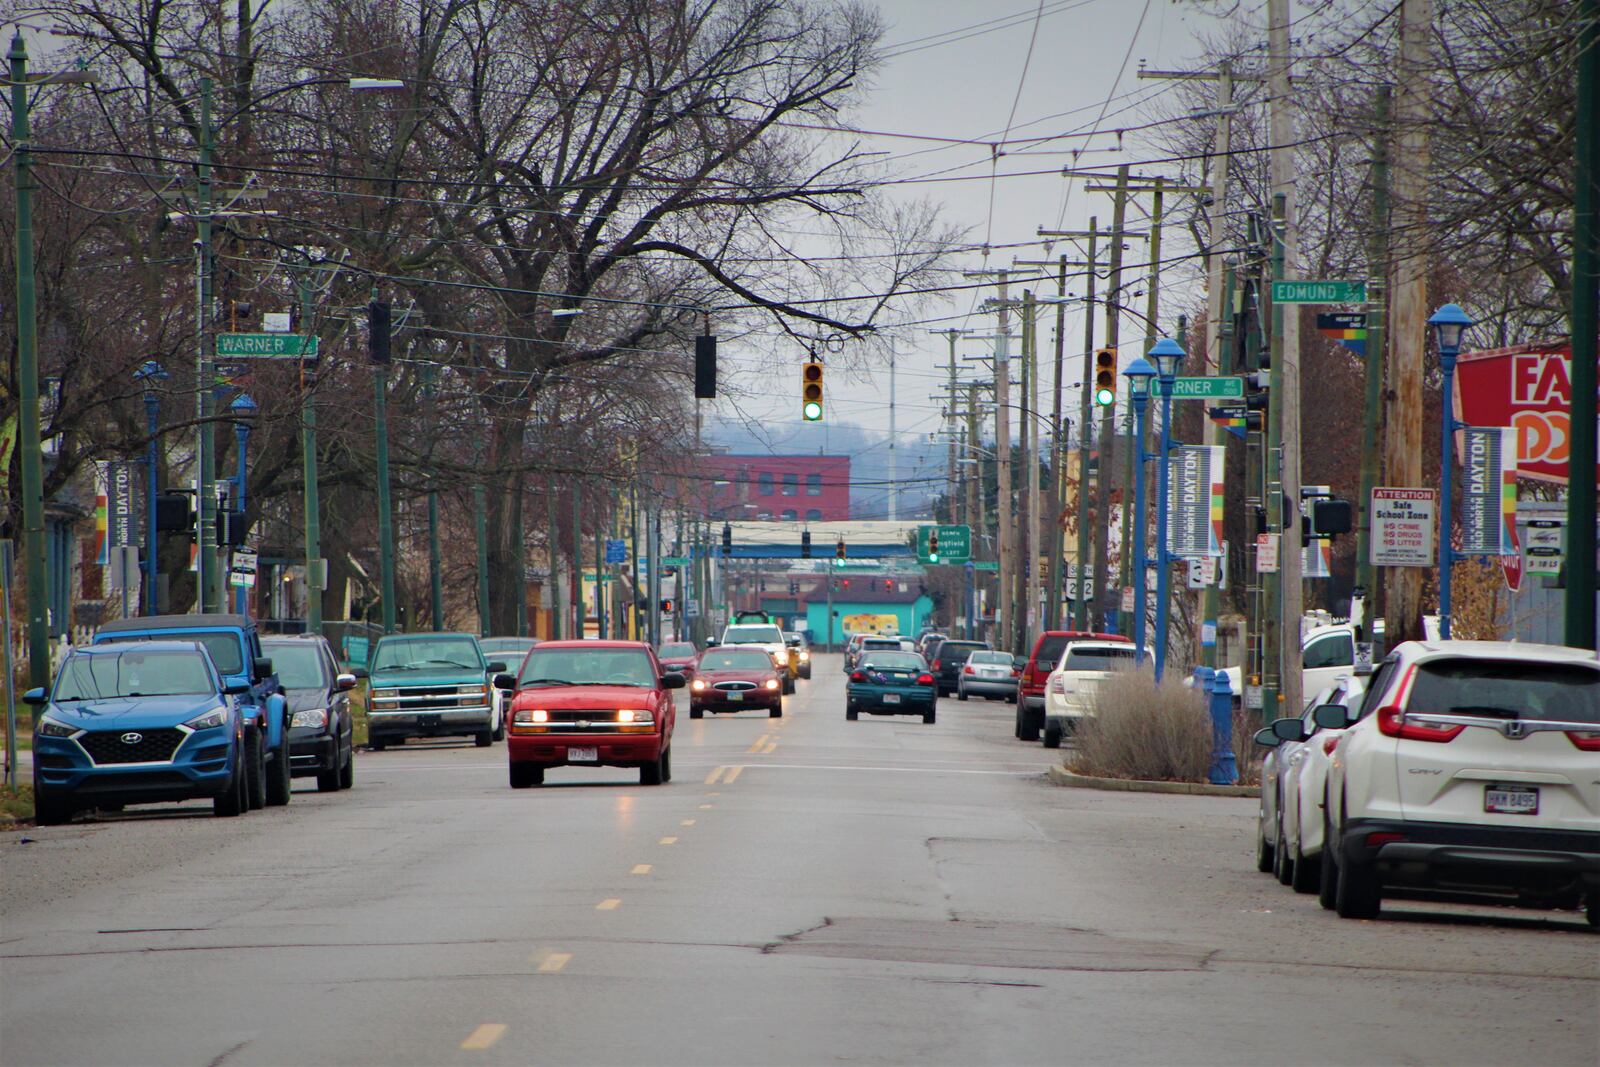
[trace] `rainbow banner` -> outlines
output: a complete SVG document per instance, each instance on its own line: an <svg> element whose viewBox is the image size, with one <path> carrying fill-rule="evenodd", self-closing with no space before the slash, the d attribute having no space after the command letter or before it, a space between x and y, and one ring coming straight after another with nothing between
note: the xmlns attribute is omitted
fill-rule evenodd
<svg viewBox="0 0 1600 1067"><path fill-rule="evenodd" d="M109 504L111 462L99 461L94 464L95 476L95 518L96 564L103 567L109 564Z"/></svg>
<svg viewBox="0 0 1600 1067"><path fill-rule="evenodd" d="M1210 556L1220 556L1224 509L1225 446L1179 446L1174 448L1169 458L1167 553L1175 557L1191 559Z"/></svg>
<svg viewBox="0 0 1600 1067"><path fill-rule="evenodd" d="M1516 553L1515 526L1516 522L1518 431L1508 427L1467 427L1462 432L1463 497L1461 518L1462 534L1459 551L1465 554L1501 556Z"/></svg>

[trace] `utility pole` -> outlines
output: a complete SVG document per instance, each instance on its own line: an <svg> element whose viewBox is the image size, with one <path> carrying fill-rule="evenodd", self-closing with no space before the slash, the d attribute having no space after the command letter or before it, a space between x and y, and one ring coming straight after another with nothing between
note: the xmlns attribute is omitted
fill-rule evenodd
<svg viewBox="0 0 1600 1067"><path fill-rule="evenodd" d="M1149 257L1149 272L1146 288L1146 354L1152 349L1160 338L1159 331L1161 244L1164 204L1164 180L1158 177L1154 180L1148 245ZM1157 622L1154 632L1166 643L1170 643L1168 624L1170 605L1170 582L1171 560L1167 553L1165 544L1156 544L1154 556L1160 562L1155 586ZM1167 422L1173 410L1170 400L1163 400L1162 435L1156 439L1171 444L1172 434ZM1164 448L1158 448L1158 484L1164 488L1167 483L1168 456ZM1155 652L1156 678L1161 679L1168 647L1164 644ZM1131 452L1144 452L1147 442L1138 440ZM1148 525L1148 516L1139 513L1134 520ZM1136 611L1147 612L1147 605L1140 603L1135 606ZM1146 567L1145 560L1133 560L1133 566ZM1164 491L1157 506L1166 506ZM1177 343L1183 347L1186 337Z"/></svg>
<svg viewBox="0 0 1600 1067"><path fill-rule="evenodd" d="M1303 666L1301 650L1301 629L1303 610L1302 549L1300 542L1301 435L1300 332L1300 309L1298 305L1282 309L1283 339L1274 354L1272 368L1282 387L1275 383L1275 406L1281 413L1279 468L1281 529L1285 532L1279 539L1281 596L1281 703L1278 708L1292 715L1302 710ZM1296 126L1291 81L1290 0L1269 0L1269 81L1271 142L1270 167L1274 195L1284 197L1282 232L1284 276L1299 275L1295 159Z"/></svg>
<svg viewBox="0 0 1600 1067"><path fill-rule="evenodd" d="M935 332L945 336L949 345L947 372L948 376L947 415L945 420L948 437L947 477L948 522L957 524L957 448L955 435L957 375L957 341L961 334L959 329L952 328Z"/></svg>
<svg viewBox="0 0 1600 1067"><path fill-rule="evenodd" d="M1564 639L1568 646L1596 649L1596 487L1594 476L1597 460L1596 415L1596 350L1600 340L1600 139L1593 126L1600 121L1600 0L1583 0L1578 48L1579 62L1575 138L1575 189L1571 316L1571 374L1569 483L1566 531L1568 570L1565 595Z"/></svg>
<svg viewBox="0 0 1600 1067"><path fill-rule="evenodd" d="M563 639L563 623L562 584L560 578L559 531L557 498L552 481L547 475L544 492L546 512L547 562L549 573L546 586L550 591L550 638L557 640Z"/></svg>
<svg viewBox="0 0 1600 1067"><path fill-rule="evenodd" d="M1278 458L1281 454L1284 399L1281 351L1284 332L1284 309L1274 302L1271 306L1271 320L1268 409L1265 415L1266 446L1263 458L1263 476L1268 532L1278 537L1278 568L1264 575L1263 645L1263 718L1268 723L1279 716L1283 667L1286 661L1282 651L1288 642L1285 632L1287 617L1283 609L1283 586L1287 579L1281 572L1282 561L1288 553L1282 544L1289 539L1284 533L1286 528L1285 495ZM1273 281L1282 280L1286 271L1283 238L1285 200L1281 192L1273 195L1273 219L1269 230Z"/></svg>
<svg viewBox="0 0 1600 1067"><path fill-rule="evenodd" d="M383 634L395 633L396 623L393 523L388 448L387 415L387 392L389 364L384 360L373 364L377 486L378 496L378 529L380 556L380 580ZM377 292L374 288L373 299L377 300Z"/></svg>
<svg viewBox="0 0 1600 1067"><path fill-rule="evenodd" d="M1392 317L1386 383L1389 403L1384 438L1384 485L1422 488L1423 367L1428 329L1427 278L1429 267L1426 206L1431 151L1428 83L1425 74L1432 31L1432 0L1406 0L1401 4L1399 66L1395 97L1396 142L1393 181L1394 230L1402 239L1393 261ZM1391 566L1385 573L1386 643L1391 647L1403 641L1421 637L1421 596L1423 569ZM1440 536L1449 537L1449 517L1439 516Z"/></svg>
<svg viewBox="0 0 1600 1067"><path fill-rule="evenodd" d="M32 172L26 48L19 32L15 33L10 47L13 160L15 179L19 394L19 455L22 485L24 567L27 587L26 607L31 687L48 686L52 678L49 643L41 430L40 422L32 216L32 192L35 184ZM8 748L8 767L13 750Z"/></svg>
<svg viewBox="0 0 1600 1067"><path fill-rule="evenodd" d="M1092 627L1097 630L1106 628L1108 619L1116 617L1121 591L1120 583L1113 589L1113 576L1108 564L1109 542L1111 473L1114 469L1116 449L1115 418L1116 406L1114 402L1102 408L1099 473L1096 495L1095 563L1094 584L1096 606ZM1121 277L1129 168L1123 164L1118 166L1113 203L1110 261L1106 294L1105 345L1115 351L1119 343ZM1130 547L1124 543L1119 554L1125 562ZM1125 629L1119 625L1116 632L1125 633Z"/></svg>
<svg viewBox="0 0 1600 1067"><path fill-rule="evenodd" d="M307 584L307 631L318 636L323 632L322 590L326 583L326 569L321 560L317 440L314 395L315 380L307 384L304 364L303 360L300 365L303 479L304 536ZM305 277L306 266L296 272L300 331L314 333L313 320L315 312L311 288Z"/></svg>
<svg viewBox="0 0 1600 1067"><path fill-rule="evenodd" d="M1019 636L1024 646L1038 625L1041 578L1039 565L1040 547L1040 507L1038 380L1038 353L1036 304L1032 290L1025 290L1023 296L1023 339L1025 360L1023 413L1026 417L1023 438L1026 443L1028 524L1025 557L1026 574L1025 607L1018 613L1022 628Z"/></svg>
<svg viewBox="0 0 1600 1067"><path fill-rule="evenodd" d="M1090 443L1092 431L1093 356L1095 351L1093 306L1097 266L1097 218L1090 217L1087 250L1088 267L1085 278L1085 336L1080 403L1080 424L1078 430L1079 455L1076 565L1078 577L1074 590L1075 628L1082 631L1088 628L1090 598L1084 596L1084 579L1090 574L1089 537L1089 489ZM1104 482L1106 477L1103 468L1096 481Z"/></svg>
<svg viewBox="0 0 1600 1067"><path fill-rule="evenodd" d="M1384 360L1385 320L1389 256L1388 239L1389 211L1388 168L1391 86L1379 86L1375 106L1376 117L1373 156L1370 169L1372 219L1368 250L1368 264L1365 377L1356 559L1356 593L1367 598L1363 615L1363 640L1370 640L1372 611L1376 589L1370 557L1371 518L1370 503L1378 472L1379 427L1381 420Z"/></svg>
<svg viewBox="0 0 1600 1067"><path fill-rule="evenodd" d="M888 455L889 477L887 508L887 517L889 521L897 521L897 486L896 419L896 364L894 348L891 343L889 355L890 389L889 400L889 432Z"/></svg>
<svg viewBox="0 0 1600 1067"><path fill-rule="evenodd" d="M202 613L221 609L218 554L216 540L215 445L211 419L215 411L215 371L209 331L212 300L212 168L214 145L211 117L212 79L200 78L200 145L197 179L196 371L197 498L196 563L196 610Z"/></svg>
<svg viewBox="0 0 1600 1067"><path fill-rule="evenodd" d="M439 531L439 510L437 489L430 483L427 500L429 544L430 610L431 631L439 633L443 630L443 603L442 564ZM424 368L424 393L429 409L430 421L437 427L436 408L434 402L434 382L435 368L430 365Z"/></svg>
<svg viewBox="0 0 1600 1067"><path fill-rule="evenodd" d="M1066 289L1068 260L1064 254L1059 257L1054 356L1052 415L1053 440L1051 470L1054 485L1050 521L1050 594L1046 612L1045 627L1052 630L1059 628L1062 598L1064 541L1060 520L1065 504L1066 479L1065 458L1067 449L1063 408L1063 379ZM1089 267L1092 274L1092 260Z"/></svg>
<svg viewBox="0 0 1600 1067"><path fill-rule="evenodd" d="M1011 587L1011 578L1018 554L1014 536L1009 408L1009 338L1010 316L1008 279L1009 271L1003 269L992 272L969 272L968 277L995 274L998 280L998 331L995 338L995 400L998 542L996 555L999 563L998 582L999 595L996 610L997 646L1011 650L1015 631L1015 604L1007 604Z"/></svg>
<svg viewBox="0 0 1600 1067"><path fill-rule="evenodd" d="M477 581L479 628L480 636L489 636L491 628L489 593L486 492L484 485L474 485L473 491L477 564Z"/></svg>

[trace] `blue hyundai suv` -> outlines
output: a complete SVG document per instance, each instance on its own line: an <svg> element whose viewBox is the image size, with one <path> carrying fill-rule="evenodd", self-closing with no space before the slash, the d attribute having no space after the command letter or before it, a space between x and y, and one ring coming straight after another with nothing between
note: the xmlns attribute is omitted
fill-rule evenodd
<svg viewBox="0 0 1600 1067"><path fill-rule="evenodd" d="M25 702L40 708L33 743L35 821L44 826L65 823L79 810L212 797L216 816L236 816L249 807L246 761L261 750L246 744L246 723L240 707L250 688L244 683L227 683L218 673L204 646L196 642L173 640L83 647L67 655L50 690L35 688L24 695Z"/></svg>

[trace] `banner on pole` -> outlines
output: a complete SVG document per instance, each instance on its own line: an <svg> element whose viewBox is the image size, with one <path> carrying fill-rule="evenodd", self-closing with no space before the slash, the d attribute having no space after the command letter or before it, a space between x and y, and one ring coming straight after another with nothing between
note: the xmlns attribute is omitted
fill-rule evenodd
<svg viewBox="0 0 1600 1067"><path fill-rule="evenodd" d="M108 508L110 473L112 465L109 461L96 461L94 465L95 499L95 563L102 568L109 565L109 544L108 533L109 527Z"/></svg>
<svg viewBox="0 0 1600 1067"><path fill-rule="evenodd" d="M1516 513L1517 430L1507 427L1467 427L1463 432L1463 492L1461 553L1504 556L1514 551L1514 528Z"/></svg>
<svg viewBox="0 0 1600 1067"><path fill-rule="evenodd" d="M1225 446L1179 446L1172 451L1169 463L1167 553L1181 559L1220 556L1223 518Z"/></svg>

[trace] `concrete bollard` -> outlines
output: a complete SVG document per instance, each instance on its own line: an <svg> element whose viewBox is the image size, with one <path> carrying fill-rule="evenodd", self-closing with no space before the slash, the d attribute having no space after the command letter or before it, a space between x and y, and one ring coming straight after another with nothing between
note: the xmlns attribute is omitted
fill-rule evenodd
<svg viewBox="0 0 1600 1067"><path fill-rule="evenodd" d="M1223 671L1214 671L1209 689L1210 695L1210 711L1213 727L1213 755L1209 778L1211 784L1232 785L1238 782L1237 766L1232 741L1232 692L1227 673Z"/></svg>

